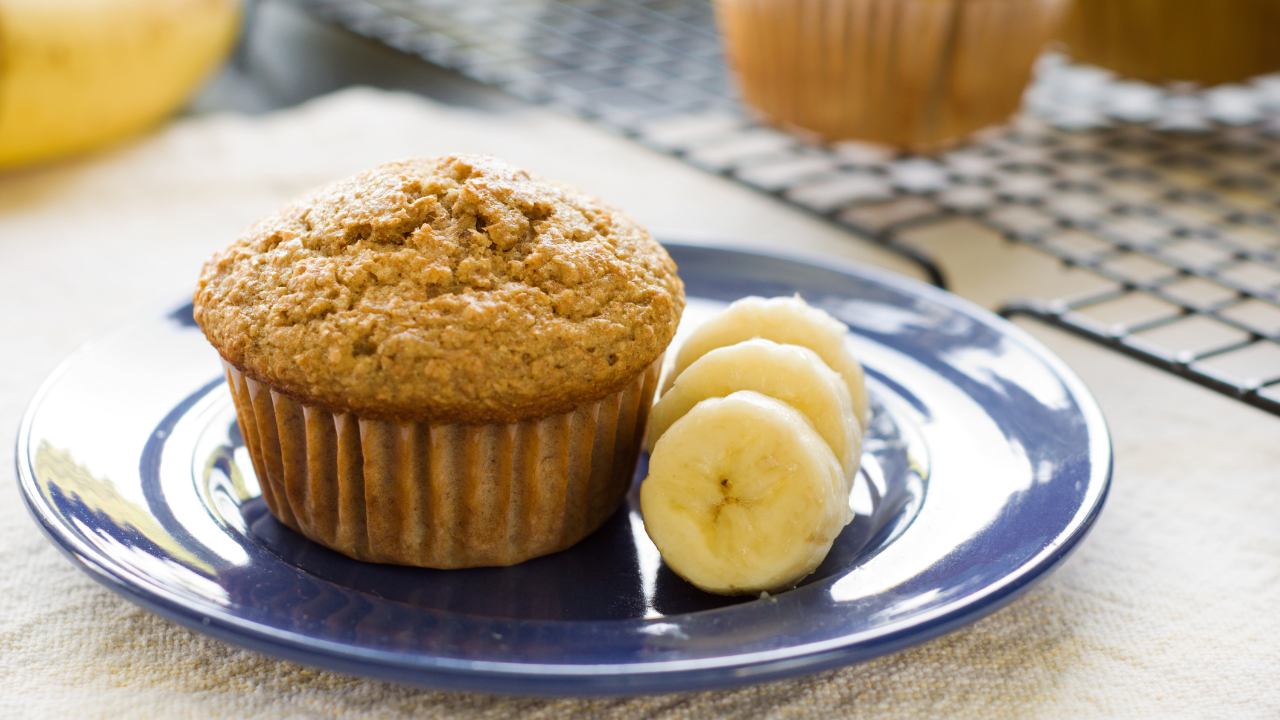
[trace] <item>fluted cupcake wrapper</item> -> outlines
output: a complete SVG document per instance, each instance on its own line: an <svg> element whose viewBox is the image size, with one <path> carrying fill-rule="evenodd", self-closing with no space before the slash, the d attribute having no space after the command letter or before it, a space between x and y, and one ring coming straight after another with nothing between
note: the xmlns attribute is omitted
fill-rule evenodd
<svg viewBox="0 0 1280 720"><path fill-rule="evenodd" d="M1074 60L1105 67L1127 77L1157 83L1180 81L1212 85L1245 81L1252 77L1280 70L1280 40L1275 36L1280 25L1280 3L1264 0L1220 0L1216 2L1165 0L1074 0L1059 34Z"/></svg>
<svg viewBox="0 0 1280 720"><path fill-rule="evenodd" d="M313 406L278 391L226 363L226 377L233 395L240 427L268 508L277 519L312 540L359 560L439 568L508 565L567 548L593 532L619 507L629 487L661 363L661 357L619 392L559 415L514 423L473 425L370 419Z"/></svg>
<svg viewBox="0 0 1280 720"><path fill-rule="evenodd" d="M1056 27L1067 0L814 0L802 3L777 0L716 0L717 17L725 48L743 98L773 124L807 130L827 140L860 139L927 153L947 146L982 128L1005 121L1018 107L1034 61Z"/></svg>

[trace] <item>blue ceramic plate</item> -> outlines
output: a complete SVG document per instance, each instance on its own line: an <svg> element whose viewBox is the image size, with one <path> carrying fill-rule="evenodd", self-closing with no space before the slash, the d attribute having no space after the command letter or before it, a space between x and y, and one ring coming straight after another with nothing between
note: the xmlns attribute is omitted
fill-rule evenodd
<svg viewBox="0 0 1280 720"><path fill-rule="evenodd" d="M1063 559L1097 517L1109 484L1111 452L1103 418L1082 384L1058 360L1018 329L952 295L880 272L737 251L671 244L691 301L682 332L723 304L745 295L801 294L853 328L873 399L860 487L851 499L856 515L821 568L798 588L772 597L730 599L703 594L669 572L644 533L635 498L597 533L570 550L511 568L435 571L359 563L314 545L274 521L265 511L214 353L193 324L189 306L86 347L66 362L40 389L21 426L17 449L19 480L30 510L49 536L97 581L165 617L227 641L273 655L335 670L444 688L532 694L621 694L726 687L857 662L929 639L998 608Z"/></svg>

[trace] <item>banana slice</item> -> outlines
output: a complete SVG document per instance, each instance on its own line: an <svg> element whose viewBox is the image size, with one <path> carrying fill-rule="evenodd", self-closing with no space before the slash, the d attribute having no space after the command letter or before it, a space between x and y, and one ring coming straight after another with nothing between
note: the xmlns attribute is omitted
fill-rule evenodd
<svg viewBox="0 0 1280 720"><path fill-rule="evenodd" d="M789 297L764 298L751 296L740 299L693 331L680 348L667 381L668 388L675 378L695 361L713 349L756 337L806 347L818 354L824 362L843 377L848 387L852 406L860 427L865 429L867 421L867 400L862 367L849 346L846 326L825 312L807 304L799 296Z"/></svg>
<svg viewBox="0 0 1280 720"><path fill-rule="evenodd" d="M782 401L802 412L830 447L841 465L845 478L851 482L858 469L861 452L861 431L851 409L850 393L844 380L824 363L817 354L805 347L777 343L760 337L709 351L686 368L651 411L648 427L647 443L651 449L668 428L698 403L708 398L723 397L739 390L751 390Z"/></svg>
<svg viewBox="0 0 1280 720"><path fill-rule="evenodd" d="M778 400L752 391L737 391L723 398L704 399L678 420L659 439L650 458L649 473L639 489L645 527L669 568L699 588L718 594L746 594L789 588L814 570L826 556L838 534L851 518L841 467L831 449L799 411Z"/></svg>

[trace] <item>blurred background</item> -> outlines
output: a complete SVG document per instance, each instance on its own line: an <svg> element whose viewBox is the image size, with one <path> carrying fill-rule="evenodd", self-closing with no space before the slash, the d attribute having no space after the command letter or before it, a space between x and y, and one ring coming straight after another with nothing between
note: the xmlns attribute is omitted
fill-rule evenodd
<svg viewBox="0 0 1280 720"><path fill-rule="evenodd" d="M1280 105L1280 0L803 0L511 0L503 3L448 0L85 0L51 3L5 0L0 3L0 163L10 177L78 162L120 142L134 142L175 119L223 113L262 114L356 85L406 91L446 106L515 117L533 105L549 107L821 221L867 249L873 261L954 289L968 262L964 247L936 240L942 235L998 238L1010 248L1029 248L1085 275L1090 281L985 295L983 283L956 288L1009 315L1028 315L1273 413L1280 413ZM696 219L678 230L698 234Z"/></svg>

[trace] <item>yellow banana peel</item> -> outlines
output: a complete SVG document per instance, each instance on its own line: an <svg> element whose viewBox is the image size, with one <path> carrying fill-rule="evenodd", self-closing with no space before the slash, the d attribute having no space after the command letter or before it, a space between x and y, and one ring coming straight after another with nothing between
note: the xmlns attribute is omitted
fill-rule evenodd
<svg viewBox="0 0 1280 720"><path fill-rule="evenodd" d="M149 128L179 108L228 53L238 32L241 12L239 0L0 0L0 168L24 165L92 149Z"/></svg>

